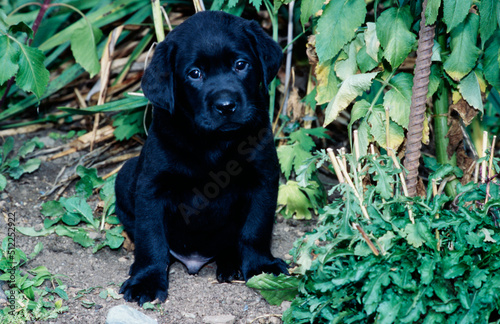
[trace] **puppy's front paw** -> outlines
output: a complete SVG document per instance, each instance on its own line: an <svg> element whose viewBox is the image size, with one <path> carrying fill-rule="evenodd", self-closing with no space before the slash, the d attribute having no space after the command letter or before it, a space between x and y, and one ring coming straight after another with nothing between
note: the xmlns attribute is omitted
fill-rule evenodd
<svg viewBox="0 0 500 324"><path fill-rule="evenodd" d="M161 302L165 302L168 294L167 292L168 288L168 279L166 269L159 269L155 267L148 267L143 269L142 269L125 281L121 287L120 293L124 295L124 299L129 302L137 302L141 306L146 302L152 301L156 299L160 300Z"/></svg>
<svg viewBox="0 0 500 324"><path fill-rule="evenodd" d="M225 282L229 283L235 280L242 280L243 278L240 271L239 266L232 266L217 265L217 271L216 273L218 282L220 283L224 283Z"/></svg>
<svg viewBox="0 0 500 324"><path fill-rule="evenodd" d="M261 258L253 259L242 263L242 271L245 282L253 276L258 275L262 273L270 273L276 275L276 276L282 273L288 275L288 265L282 260L278 258L274 258L260 257Z"/></svg>

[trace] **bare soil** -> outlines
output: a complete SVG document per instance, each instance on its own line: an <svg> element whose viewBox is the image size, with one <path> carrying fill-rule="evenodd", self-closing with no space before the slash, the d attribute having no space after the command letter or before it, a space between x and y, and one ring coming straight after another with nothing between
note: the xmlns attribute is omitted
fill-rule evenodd
<svg viewBox="0 0 500 324"><path fill-rule="evenodd" d="M42 242L44 247L41 253L25 267L28 269L44 265L51 273L65 275L61 280L68 286L67 291L69 300L62 303L70 309L51 322L60 323L105 323L107 312L111 307L125 303L162 323L203 323L203 317L213 315L234 315L237 323L282 323L279 317L288 305L270 306L259 294L242 283L221 284L216 281L215 273L216 267L213 263L205 266L198 275L189 275L181 263L176 263L171 266L169 296L166 302L154 310L146 310L139 308L136 304L128 303L122 299L101 298L98 293L104 288L111 288L118 293L119 287L127 278L128 270L133 261L133 253L124 249L112 250L106 247L94 254L91 248L84 248L71 239L53 234L46 237L29 237L16 232L15 245L27 254L32 252L37 242ZM60 171L89 150L48 161L49 154L43 157L40 169L31 174L26 174L16 181L10 179L6 189L0 195L0 207L3 217L0 217L0 238L7 236L7 213L15 213L17 226L42 227L44 216L40 213L42 203L47 200L54 200L54 195L44 199L40 197L52 187ZM312 227L311 222L299 222L292 220L285 220L278 215L273 236L273 254L286 260L291 258L288 252L297 238ZM16 146L37 135L46 143L46 148L55 147L64 143L60 140L54 141L46 135L57 130L48 130L15 136ZM62 195L70 197L73 193L73 182ZM118 165L114 165L107 169L99 170L99 176L102 176ZM78 299L78 293L84 290L88 292ZM94 305L89 308L82 306L89 303ZM73 172L70 167L65 172Z"/></svg>

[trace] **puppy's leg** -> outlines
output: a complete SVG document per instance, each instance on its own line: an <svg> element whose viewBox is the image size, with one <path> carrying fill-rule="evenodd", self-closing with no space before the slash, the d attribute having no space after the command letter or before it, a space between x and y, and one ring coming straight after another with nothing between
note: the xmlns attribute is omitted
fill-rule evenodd
<svg viewBox="0 0 500 324"><path fill-rule="evenodd" d="M164 215L165 211L165 207L154 191L155 186L151 186L151 178L145 177L143 181L139 174L135 202L135 212L136 218L134 231L135 241L135 259L130 271L131 277L125 281L120 290L120 293L124 294L124 299L128 301L134 301L141 305L146 302L158 299L163 302L167 299L168 279L167 273L170 262L169 257L169 250L166 238L166 231Z"/></svg>
<svg viewBox="0 0 500 324"><path fill-rule="evenodd" d="M134 197L136 182L136 171L138 159L137 157L129 160L125 163L118 174L115 182L116 204L115 209L118 217L129 237L134 242L135 215L134 217Z"/></svg>
<svg viewBox="0 0 500 324"><path fill-rule="evenodd" d="M276 202L276 189L270 182L266 185L262 186L252 194L250 210L240 236L239 244L240 254L242 261L241 268L244 280L246 281L251 277L262 273L263 272L278 275L281 273L288 274L287 265L283 260L273 257L270 251L270 247Z"/></svg>
<svg viewBox="0 0 500 324"><path fill-rule="evenodd" d="M232 247L225 251L221 253L216 257L216 261L217 267L216 274L218 282L222 283L225 282L230 282L234 280L242 280L243 278L241 272L241 259L239 258L239 254L237 244L232 244L231 243ZM237 242L237 239L229 241L232 242Z"/></svg>

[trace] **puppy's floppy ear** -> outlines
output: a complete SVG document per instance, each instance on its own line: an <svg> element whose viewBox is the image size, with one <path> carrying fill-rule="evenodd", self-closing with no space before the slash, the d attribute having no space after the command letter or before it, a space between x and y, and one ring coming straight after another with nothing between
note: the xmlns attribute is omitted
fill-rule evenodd
<svg viewBox="0 0 500 324"><path fill-rule="evenodd" d="M267 34L265 32L257 22L251 20L249 28L247 31L248 32L253 45L256 51L263 70L263 77L264 85L266 88L276 75L281 65L283 58L282 50L280 46Z"/></svg>
<svg viewBox="0 0 500 324"><path fill-rule="evenodd" d="M142 78L141 86L146 97L152 103L154 107L165 109L172 113L175 105L174 100L175 87L174 76L175 57L174 55L173 44L163 40L157 47L152 59L145 72Z"/></svg>

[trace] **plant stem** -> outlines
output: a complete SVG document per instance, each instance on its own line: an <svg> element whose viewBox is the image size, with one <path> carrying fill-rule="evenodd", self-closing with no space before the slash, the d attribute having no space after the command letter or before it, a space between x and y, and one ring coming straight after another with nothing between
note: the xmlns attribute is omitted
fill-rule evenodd
<svg viewBox="0 0 500 324"><path fill-rule="evenodd" d="M273 4L268 0L264 0L264 3L269 14L271 20L273 32L272 38L278 43L278 19L277 12L275 12ZM276 96L277 80L275 77L271 83L270 82L269 89L269 113L270 121L273 122L274 118L275 98Z"/></svg>
<svg viewBox="0 0 500 324"><path fill-rule="evenodd" d="M43 17L50 6L49 5L51 0L44 0L43 4L41 5L38 3L33 3L31 4L38 5L41 7L39 12L33 24L32 28L33 34L33 38L27 40L29 46L32 42L41 22ZM14 84L15 76L13 76L8 82L3 96L2 97L0 101L0 108L3 107L7 99L8 94L13 84ZM21 8L16 9L17 10Z"/></svg>
<svg viewBox="0 0 500 324"><path fill-rule="evenodd" d="M451 164L452 166L456 166L456 154L454 154L449 159L447 151L449 143L449 139L446 137L449 129L448 124L449 98L448 100L449 92L449 87L443 80L441 83L437 92L437 96L434 102L434 120L435 136L436 156L438 164ZM445 191L448 196L455 197L456 195L456 185L459 180L454 180L446 184ZM440 45L445 49L446 41L446 36L441 34L438 38Z"/></svg>

